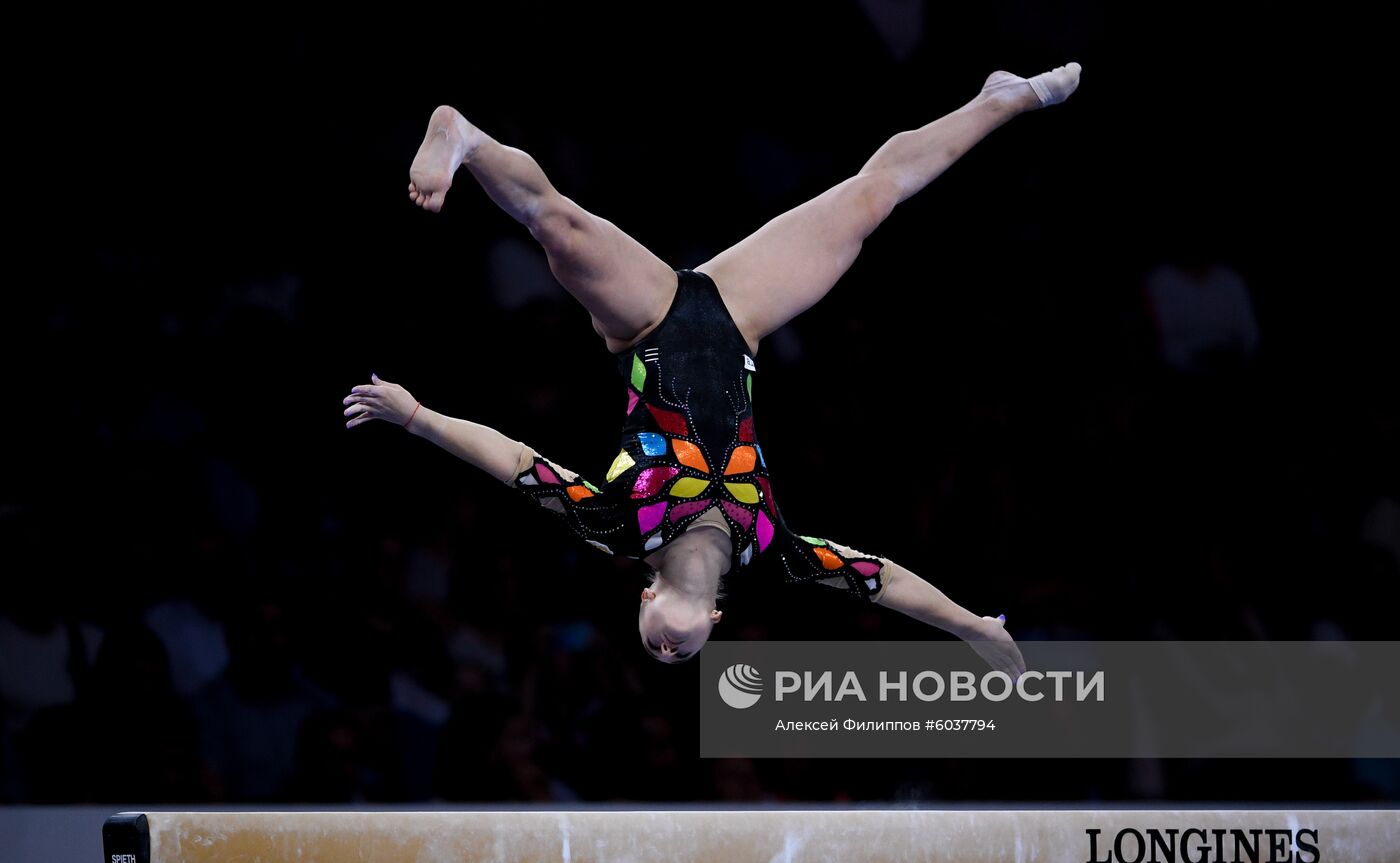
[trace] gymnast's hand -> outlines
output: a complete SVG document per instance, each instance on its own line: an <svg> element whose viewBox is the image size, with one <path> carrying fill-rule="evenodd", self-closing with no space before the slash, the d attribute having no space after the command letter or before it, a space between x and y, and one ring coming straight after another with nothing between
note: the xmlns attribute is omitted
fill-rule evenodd
<svg viewBox="0 0 1400 863"><path fill-rule="evenodd" d="M977 629L963 637L969 644L993 669L1005 672L1014 682L1026 669L1026 664L1017 645L1004 627L1004 616L995 617L983 616Z"/></svg>
<svg viewBox="0 0 1400 863"><path fill-rule="evenodd" d="M417 400L401 385L387 382L372 373L372 383L354 386L343 402L347 406L343 415L350 417L345 426L350 428L373 419L380 419L403 425L408 422L418 404Z"/></svg>

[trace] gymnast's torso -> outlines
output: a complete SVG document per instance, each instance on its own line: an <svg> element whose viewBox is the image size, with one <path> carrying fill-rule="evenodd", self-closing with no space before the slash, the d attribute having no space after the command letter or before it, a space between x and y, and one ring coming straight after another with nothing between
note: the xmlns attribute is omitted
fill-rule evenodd
<svg viewBox="0 0 1400 863"><path fill-rule="evenodd" d="M712 278L699 271L680 269L676 294L663 320L631 348L614 355L626 387L626 408L619 451L598 486L532 451L523 457L513 485L564 517L574 531L602 551L643 559L703 522L727 530L732 544L731 575L743 570L774 571L787 582L819 581L869 599L880 591L882 558L867 555L818 537L796 535L786 525L774 499L767 462L755 431L753 402L757 365L741 332L732 319Z"/></svg>
<svg viewBox="0 0 1400 863"><path fill-rule="evenodd" d="M733 545L733 567L744 567L766 551L780 522L764 457L755 434L752 400L756 364L740 331L730 317L714 282L705 274L689 269L677 271L678 287L668 312L646 337L616 356L618 368L626 383L627 400L619 453L607 473L608 484L636 503L638 537L643 553L662 547L703 516L726 525Z"/></svg>

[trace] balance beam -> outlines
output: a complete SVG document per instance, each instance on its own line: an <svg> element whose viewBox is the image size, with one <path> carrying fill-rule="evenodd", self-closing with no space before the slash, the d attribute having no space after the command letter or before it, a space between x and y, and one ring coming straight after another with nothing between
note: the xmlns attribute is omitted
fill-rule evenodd
<svg viewBox="0 0 1400 863"><path fill-rule="evenodd" d="M1055 861L1059 863L1229 863L1235 861L1282 863L1396 861L1400 852L1400 810L1105 810L798 810L346 812L155 812L114 814L103 827L104 863L151 863L372 861L376 863L461 863L468 861L667 861L673 863L692 861L959 861Z"/></svg>

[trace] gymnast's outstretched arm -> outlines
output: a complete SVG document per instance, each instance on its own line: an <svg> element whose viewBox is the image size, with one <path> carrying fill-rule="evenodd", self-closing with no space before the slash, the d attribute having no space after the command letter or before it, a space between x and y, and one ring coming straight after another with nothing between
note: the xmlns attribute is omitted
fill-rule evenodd
<svg viewBox="0 0 1400 863"><path fill-rule="evenodd" d="M778 554L787 570L816 575L815 582L846 591L948 632L966 641L993 669L1003 671L1014 679L1026 670L1025 662L1015 642L1004 628L1005 617L978 616L952 600L942 591L918 575L886 557L865 553L825 537L797 536L785 525L780 529L783 540Z"/></svg>
<svg viewBox="0 0 1400 863"><path fill-rule="evenodd" d="M423 406L403 387L372 375L372 384L354 386L343 402L347 407L343 414L350 418L345 425L349 428L373 419L380 419L404 426L411 432L432 442L503 482L511 482L526 445L490 427L467 420L449 417Z"/></svg>
<svg viewBox="0 0 1400 863"><path fill-rule="evenodd" d="M1025 662L1013 639L1004 629L1004 617L978 616L952 600L941 590L893 561L885 560L882 574L883 586L876 600L879 604L946 631L964 640L996 670L1005 671L1013 680L1026 670Z"/></svg>

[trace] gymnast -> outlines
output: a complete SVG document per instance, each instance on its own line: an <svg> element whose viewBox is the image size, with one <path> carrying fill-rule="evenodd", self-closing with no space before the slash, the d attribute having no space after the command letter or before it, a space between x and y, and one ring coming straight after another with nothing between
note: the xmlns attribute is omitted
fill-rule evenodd
<svg viewBox="0 0 1400 863"><path fill-rule="evenodd" d="M531 155L497 142L449 106L437 107L410 170L409 199L427 211L440 212L457 168L465 165L487 194L542 245L555 278L585 307L626 383L627 403L619 453L598 485L495 429L424 408L403 386L373 376L343 399L348 428L376 419L397 423L495 477L561 517L578 536L603 552L643 560L651 569L651 584L642 591L638 630L646 650L662 662L684 661L702 648L722 613L716 607L722 575L761 570L788 583L815 583L838 588L861 600L878 603L963 638L993 668L1015 678L1026 669L1019 649L1004 627L1005 616L977 616L907 568L823 536L799 535L790 530L778 508L752 414L759 341L821 299L852 264L866 238L902 202L926 186L989 133L1022 112L1061 103L1078 87L1081 66L1073 62L1027 79L1001 70L990 74L978 95L961 108L920 128L895 134L851 177L771 222L695 269L673 269L612 223L589 212L554 188Z"/></svg>

